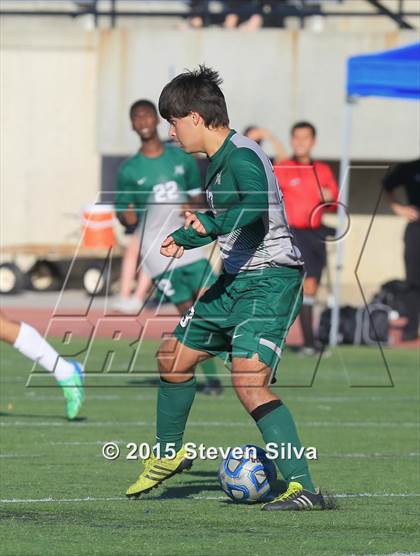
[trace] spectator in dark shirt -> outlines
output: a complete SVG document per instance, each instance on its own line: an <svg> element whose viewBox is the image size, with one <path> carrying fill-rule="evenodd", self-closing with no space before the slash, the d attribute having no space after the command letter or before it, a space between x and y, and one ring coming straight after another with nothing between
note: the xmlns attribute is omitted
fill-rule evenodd
<svg viewBox="0 0 420 556"><path fill-rule="evenodd" d="M225 28L230 29L238 27L247 30L257 30L262 26L264 21L263 14L263 8L266 3L261 0L227 0L221 3L225 14L223 20L219 21ZM218 19L217 14L212 14L209 10L209 1L190 0L189 26L193 28L200 28L208 25L212 23L216 23Z"/></svg>
<svg viewBox="0 0 420 556"><path fill-rule="evenodd" d="M225 28L233 28L240 27L246 30L256 30L262 26L263 22L262 10L263 2L259 0L250 0L246 1L242 0L229 0L224 4L228 13L227 14L223 24Z"/></svg>
<svg viewBox="0 0 420 556"><path fill-rule="evenodd" d="M398 164L393 167L384 179L383 183L393 212L398 216L408 221L404 236L404 257L407 287L408 287L407 299L408 321L403 331L402 340L407 342L418 338L420 303L420 158L414 161ZM405 190L407 204L399 203L395 194L395 190L402 186Z"/></svg>

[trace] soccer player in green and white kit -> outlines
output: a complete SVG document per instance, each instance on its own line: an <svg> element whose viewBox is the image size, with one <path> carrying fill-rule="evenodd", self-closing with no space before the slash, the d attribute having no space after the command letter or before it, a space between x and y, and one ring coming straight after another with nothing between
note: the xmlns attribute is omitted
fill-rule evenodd
<svg viewBox="0 0 420 556"><path fill-rule="evenodd" d="M130 109L130 117L133 129L141 139L141 150L121 165L118 173L115 205L120 219L124 225L133 228L140 222L142 239L141 254L143 268L153 280L163 295L176 306L181 314L187 311L200 293L212 285L217 280L203 249L194 250L181 260L176 260L171 264L159 251L160 246L170 232L184 223L182 205L190 204L197 205L203 203L200 185L200 177L197 165L193 157L174 145L166 145L160 140L157 129L159 121L156 106L148 100L143 99L135 102ZM204 394L221 394L222 388L214 361L208 360L201 365L205 377Z"/></svg>
<svg viewBox="0 0 420 556"><path fill-rule="evenodd" d="M157 356L161 376L157 404L157 440L159 449L145 463L145 468L135 483L128 488L127 496L136 497L150 490L169 477L191 466L181 442L195 392L194 368L199 360L228 351L232 359L232 382L240 401L256 422L266 443L289 445L299 451L301 445L293 418L290 412L269 386L280 358L283 344L289 328L299 312L302 298L303 263L286 221L281 194L270 161L257 144L230 129L225 100L219 86L221 81L216 72L201 65L199 70L184 73L174 78L162 91L159 102L160 114L170 122L170 132L186 152L205 152L210 159L206 182L206 194L211 210L204 214L197 212L187 214L184 227L174 230L162 244L161 252L168 257L183 257L185 251L218 240L225 269L218 280L195 304L181 320L174 332L175 338L163 341ZM262 510L309 510L326 508L325 500L312 482L306 458L294 455L289 459L277 458L276 463L288 486L287 491L273 501L263 505Z"/></svg>
<svg viewBox="0 0 420 556"><path fill-rule="evenodd" d="M63 390L66 406L66 415L69 421L77 418L81 409L84 398L84 371L82 366L75 360L68 361L59 355L55 349L41 336L37 330L25 322L17 322L10 319L0 311L0 340L6 342L12 346L25 356L38 364L53 375Z"/></svg>

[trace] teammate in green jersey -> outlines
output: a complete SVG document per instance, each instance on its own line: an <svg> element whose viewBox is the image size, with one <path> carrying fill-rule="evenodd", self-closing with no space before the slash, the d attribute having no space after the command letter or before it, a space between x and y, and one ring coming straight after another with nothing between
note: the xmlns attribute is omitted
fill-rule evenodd
<svg viewBox="0 0 420 556"><path fill-rule="evenodd" d="M175 304L181 314L188 310L200 293L209 287L216 279L204 251L199 248L181 260L175 260L171 262L159 252L160 245L170 232L184 223L182 207L188 204L197 205L203 202L201 192L199 171L194 158L176 146L163 144L159 138L157 129L159 121L156 106L148 100L138 100L130 107L130 117L133 129L141 140L141 149L137 154L123 163L118 171L116 201L117 213L124 224L132 228L138 225L142 228L141 233L142 242L141 253L142 268L154 281L163 296ZM208 360L201 365L206 381L202 392L210 395L221 393L222 389L214 361Z"/></svg>
<svg viewBox="0 0 420 556"><path fill-rule="evenodd" d="M305 456L299 457L301 445L291 413L270 387L288 330L299 311L302 297L303 263L286 221L282 198L272 167L267 157L256 143L230 129L225 100L220 87L221 80L216 72L202 65L198 70L184 73L174 78L162 91L159 102L160 113L170 124L170 133L186 152L205 152L210 160L206 183L206 195L211 210L204 214L197 212L187 212L184 226L172 232L162 244L161 253L168 257L181 257L189 250L218 240L224 268L218 280L182 318L174 333L175 338L164 340L157 355L161 377L157 403L157 440L159 449L145 463L145 468L135 483L128 488L127 496L136 497L152 489L171 476L191 466L182 443L184 430L195 393L194 369L198 361L228 351L232 359L232 382L240 401L256 422L266 443L289 445L294 455L288 459L277 459L276 463L288 486L287 491L272 502L263 505L263 510L299 510L326 509L326 503L321 493L313 485Z"/></svg>

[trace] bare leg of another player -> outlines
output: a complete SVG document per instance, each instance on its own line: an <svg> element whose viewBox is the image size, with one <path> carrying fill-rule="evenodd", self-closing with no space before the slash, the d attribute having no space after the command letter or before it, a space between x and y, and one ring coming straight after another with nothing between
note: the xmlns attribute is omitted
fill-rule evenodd
<svg viewBox="0 0 420 556"><path fill-rule="evenodd" d="M68 361L61 357L53 347L40 335L38 331L28 324L24 322L16 322L7 318L4 314L0 312L0 340L1 340L11 345L25 356L42 366L45 370L54 375L58 383L63 389L64 395L66 402L66 413L69 420L74 419L78 415L82 405L84 397L83 386L83 370L80 364L75 361Z"/></svg>
<svg viewBox="0 0 420 556"><path fill-rule="evenodd" d="M136 301L138 306L142 307L144 303L144 299L146 299L153 281L151 279L142 268L139 273L137 286L134 293L134 298Z"/></svg>
<svg viewBox="0 0 420 556"><path fill-rule="evenodd" d="M134 233L131 238L124 252L122 264L120 283L120 293L118 297L112 304L112 308L117 311L130 314L137 313L142 307L151 284L151 280L143 270L140 270L136 289L132 297L133 282L135 278L138 265L139 252L140 246L140 238L138 233Z"/></svg>

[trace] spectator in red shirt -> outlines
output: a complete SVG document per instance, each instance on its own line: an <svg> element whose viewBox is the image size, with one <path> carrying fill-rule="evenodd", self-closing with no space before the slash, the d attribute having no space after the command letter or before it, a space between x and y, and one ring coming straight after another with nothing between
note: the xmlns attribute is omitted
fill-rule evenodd
<svg viewBox="0 0 420 556"><path fill-rule="evenodd" d="M291 159L284 159L274 168L283 194L287 218L305 262L306 275L304 283L304 298L300 316L300 322L304 339L303 354L314 354L317 350L313 328L313 306L323 270L326 263L325 229L322 225L322 216L325 211L333 209L338 197L338 187L332 171L328 164L311 159L311 153L316 141L316 129L311 123L304 121L294 124L291 130L291 144L293 155Z"/></svg>

